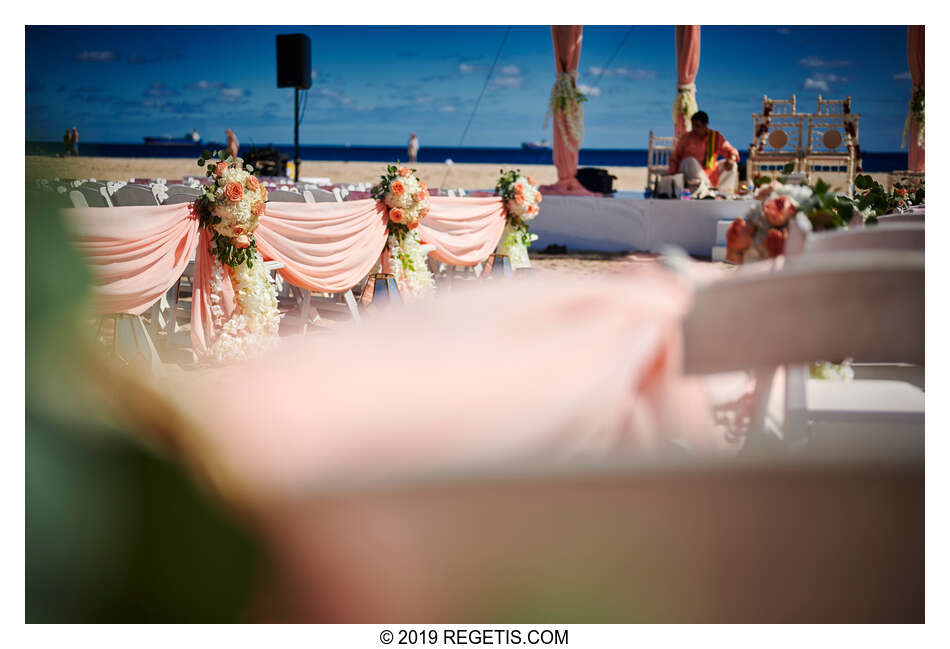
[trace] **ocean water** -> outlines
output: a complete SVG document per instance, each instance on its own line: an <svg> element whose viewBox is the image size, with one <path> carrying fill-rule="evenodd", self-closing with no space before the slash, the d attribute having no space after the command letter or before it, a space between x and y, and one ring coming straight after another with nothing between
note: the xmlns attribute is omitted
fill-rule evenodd
<svg viewBox="0 0 950 649"><path fill-rule="evenodd" d="M418 162L443 163L447 158L459 163L496 163L508 165L552 164L552 151L525 150L520 148L462 147L442 147L433 146L419 148ZM199 158L204 149L224 148L221 143L204 143L200 145L147 145L143 143L89 143L80 141L80 154L85 156L163 158ZM303 145L299 149L303 160L319 160L387 163L407 160L406 147L375 146ZM648 150L644 149L581 149L579 156L579 166L646 166ZM872 152L862 151L863 170L869 172L883 172L907 168L907 152ZM26 142L26 155L58 155L63 149L62 142ZM274 144L274 147L293 157L293 145ZM241 151L246 154L252 148L246 143L242 143ZM747 151L740 151L741 162L746 161Z"/></svg>

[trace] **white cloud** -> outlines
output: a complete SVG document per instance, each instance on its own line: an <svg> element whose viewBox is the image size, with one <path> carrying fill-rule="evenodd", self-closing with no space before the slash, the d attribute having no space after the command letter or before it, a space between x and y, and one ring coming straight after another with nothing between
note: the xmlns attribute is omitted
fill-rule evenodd
<svg viewBox="0 0 950 649"><path fill-rule="evenodd" d="M604 69L597 66L590 66L587 71L588 75L595 77L601 76L623 78L633 82L656 79L656 72L652 70L648 70L634 67L621 67Z"/></svg>
<svg viewBox="0 0 950 649"><path fill-rule="evenodd" d="M205 90L218 89L223 88L225 84L221 82L211 82L204 79L188 84L188 88L191 89Z"/></svg>
<svg viewBox="0 0 950 649"><path fill-rule="evenodd" d="M219 89L218 96L218 100L224 102L236 102L250 95L250 92L240 88L228 87L223 87Z"/></svg>
<svg viewBox="0 0 950 649"><path fill-rule="evenodd" d="M911 73L907 70L901 73L892 75L892 78L896 80L912 80Z"/></svg>
<svg viewBox="0 0 950 649"><path fill-rule="evenodd" d="M455 107L451 105L444 105L439 109L441 113L442 112L450 113L455 111Z"/></svg>
<svg viewBox="0 0 950 649"><path fill-rule="evenodd" d="M806 78L803 84L803 88L807 90L810 89L828 92L834 84L838 84L847 82L847 78L831 73L813 73L810 78Z"/></svg>
<svg viewBox="0 0 950 649"><path fill-rule="evenodd" d="M521 74L520 68L516 65L506 65L500 69L501 74L511 76L516 76Z"/></svg>
<svg viewBox="0 0 950 649"><path fill-rule="evenodd" d="M492 85L499 88L516 89L520 88L523 84L524 78L520 76L503 76L499 77L492 78Z"/></svg>
<svg viewBox="0 0 950 649"><path fill-rule="evenodd" d="M351 98L338 91L325 87L321 87L318 92L319 95L326 97L342 105L349 105L353 102Z"/></svg>
<svg viewBox="0 0 950 649"><path fill-rule="evenodd" d="M580 92L586 95L593 97L597 97L601 95L601 89L598 87L593 87L582 84L578 84L578 88Z"/></svg>
<svg viewBox="0 0 950 649"><path fill-rule="evenodd" d="M849 66L853 63L848 60L829 60L814 56L808 56L799 60L798 64L803 67L842 67Z"/></svg>
<svg viewBox="0 0 950 649"><path fill-rule="evenodd" d="M458 70L463 73L468 73L474 71L474 66L467 63L459 63Z"/></svg>

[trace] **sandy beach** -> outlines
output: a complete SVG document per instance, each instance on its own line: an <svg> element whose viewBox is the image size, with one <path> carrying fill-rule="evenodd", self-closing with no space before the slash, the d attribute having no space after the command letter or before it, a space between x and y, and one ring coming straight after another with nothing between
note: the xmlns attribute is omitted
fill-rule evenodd
<svg viewBox="0 0 950 649"><path fill-rule="evenodd" d="M131 178L151 178L180 179L185 175L194 175L200 172L194 159L122 158L100 157L63 158L39 156L26 156L26 180L38 178L94 178L101 181L120 180L127 181ZM502 169L516 166L502 163L457 163L450 165L442 163L417 163L414 167L430 186L448 188L493 189ZM300 176L329 178L332 183L358 184L376 182L387 163L304 160L301 165ZM614 189L640 192L646 185L647 167L606 167L615 177ZM556 182L556 168L552 165L517 165L521 170L541 185ZM842 174L829 174L824 179L834 187L844 182ZM871 173L872 177L882 184L886 182L887 173Z"/></svg>

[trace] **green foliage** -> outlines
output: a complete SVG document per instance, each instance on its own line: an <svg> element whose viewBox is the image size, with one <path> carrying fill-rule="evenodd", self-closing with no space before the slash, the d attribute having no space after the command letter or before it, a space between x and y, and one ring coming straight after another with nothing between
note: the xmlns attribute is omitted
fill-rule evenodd
<svg viewBox="0 0 950 649"><path fill-rule="evenodd" d="M755 188L757 188L763 185L769 184L772 180L771 176L756 176L753 180L753 184Z"/></svg>
<svg viewBox="0 0 950 649"><path fill-rule="evenodd" d="M795 168L795 163L789 163L785 164L782 171L783 174L788 175L794 172Z"/></svg>

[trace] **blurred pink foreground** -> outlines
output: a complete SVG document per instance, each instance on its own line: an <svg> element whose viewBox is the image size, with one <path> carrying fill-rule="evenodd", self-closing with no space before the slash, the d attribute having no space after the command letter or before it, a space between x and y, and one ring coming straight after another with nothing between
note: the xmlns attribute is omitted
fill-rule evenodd
<svg viewBox="0 0 950 649"><path fill-rule="evenodd" d="M259 498L322 486L333 487L432 474L507 469L527 463L565 463L585 459L651 456L676 438L698 452L727 447L713 431L710 404L701 383L681 374L681 321L689 303L690 290L672 275L659 269L647 269L626 277L573 280L489 282L472 291L457 290L420 304L379 314L365 324L327 337L283 338L278 349L261 360L229 368L185 375L179 400L201 420L212 461L234 487L237 481Z"/></svg>

